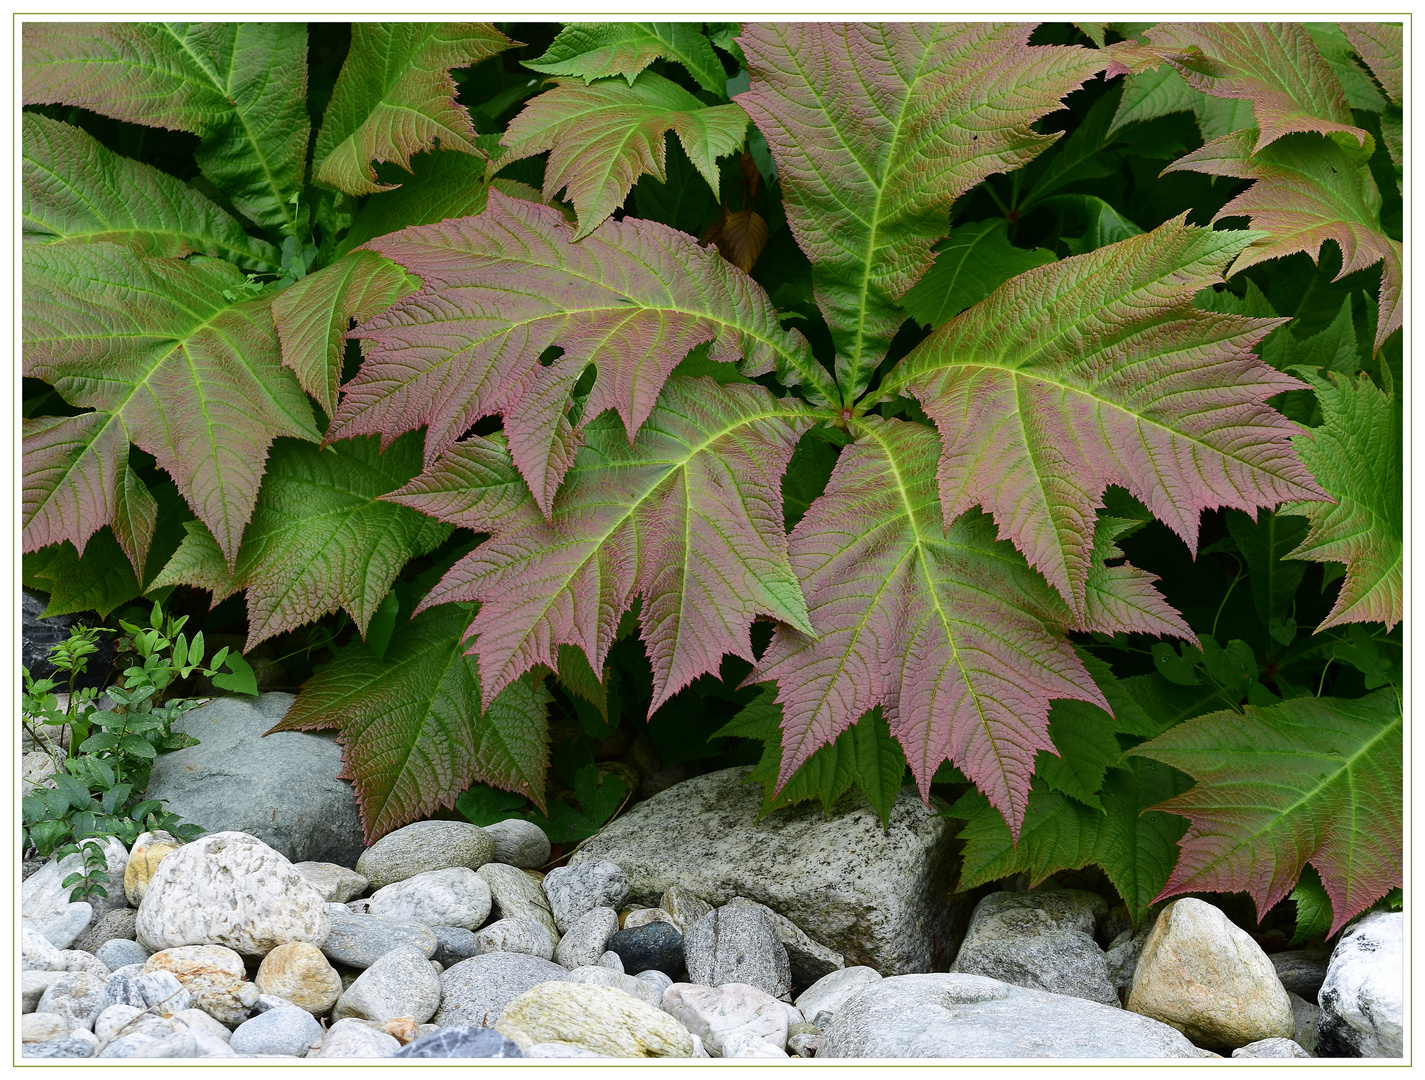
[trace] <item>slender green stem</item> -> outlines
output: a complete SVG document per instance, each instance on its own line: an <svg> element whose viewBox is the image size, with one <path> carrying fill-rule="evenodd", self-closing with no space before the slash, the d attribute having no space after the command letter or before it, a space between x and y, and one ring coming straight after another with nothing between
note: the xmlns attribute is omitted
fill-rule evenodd
<svg viewBox="0 0 1425 1080"><path fill-rule="evenodd" d="M1318 697L1322 696L1325 680L1330 668L1334 662L1334 657L1328 659L1323 669L1318 685L1316 696Z"/></svg>
<svg viewBox="0 0 1425 1080"><path fill-rule="evenodd" d="M1227 602L1236 586L1243 576L1241 565L1239 561L1237 574L1224 596L1214 617L1211 629L1209 632L1210 636L1216 638L1218 622Z"/></svg>

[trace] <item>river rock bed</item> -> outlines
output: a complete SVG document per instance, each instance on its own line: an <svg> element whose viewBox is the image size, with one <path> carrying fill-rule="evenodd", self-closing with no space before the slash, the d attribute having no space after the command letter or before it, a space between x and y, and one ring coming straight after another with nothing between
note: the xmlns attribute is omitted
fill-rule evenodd
<svg viewBox="0 0 1425 1080"><path fill-rule="evenodd" d="M1137 928L1095 893L1057 887L958 895L949 892L948 821L906 792L885 830L867 808L781 812L754 825L760 795L740 768L690 778L638 804L549 873L550 845L538 827L517 818L484 828L455 820L417 821L362 849L335 834L321 843L358 854L349 863L288 857L309 840L289 816L269 838L209 820L210 832L185 845L161 833L106 846L110 896L72 904L60 882L78 867L77 855L42 865L22 882L20 1039L23 1058L804 1058L997 1058L1400 1057L1403 1051L1403 914L1369 913L1344 931L1334 951L1302 949L1269 954L1213 904L1188 896L1157 909ZM281 713L268 701L261 722Z"/></svg>

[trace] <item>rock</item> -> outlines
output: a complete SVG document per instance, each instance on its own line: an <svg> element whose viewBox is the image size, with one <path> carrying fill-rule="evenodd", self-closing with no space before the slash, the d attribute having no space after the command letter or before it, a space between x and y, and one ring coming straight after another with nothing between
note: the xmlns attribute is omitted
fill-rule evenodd
<svg viewBox="0 0 1425 1080"><path fill-rule="evenodd" d="M554 959L555 949L545 927L537 920L525 918L505 918L488 925L472 935L476 947L474 952L467 955L478 955L490 952L517 952L537 956L546 960ZM452 963L469 957L458 956Z"/></svg>
<svg viewBox="0 0 1425 1080"><path fill-rule="evenodd" d="M276 995L259 993L258 999L252 1009L252 1015L258 1015L278 1008L295 1007L295 1003L286 998Z"/></svg>
<svg viewBox="0 0 1425 1080"><path fill-rule="evenodd" d="M1132 915L1126 905L1118 904L1111 907L1097 922L1095 937L1105 948L1121 934L1126 932L1131 935L1134 928Z"/></svg>
<svg viewBox="0 0 1425 1080"><path fill-rule="evenodd" d="M868 986L840 1007L820 1039L816 1058L1197 1058L1200 1052L1177 1030L1149 1018L1079 998L1019 987L981 976L961 974L914 974L887 978Z"/></svg>
<svg viewBox="0 0 1425 1080"><path fill-rule="evenodd" d="M68 906L74 886L63 887L62 881L72 873L82 873L84 869L82 855L76 852L61 859L51 858L37 871L21 883L21 916L40 920ZM110 885L107 897L90 896L87 901L91 906L94 920L99 920L111 912L128 906L122 890L114 886L123 880L129 852L122 842L113 836L102 841Z"/></svg>
<svg viewBox="0 0 1425 1080"><path fill-rule="evenodd" d="M670 914L660 908L640 908L630 912L619 921L621 929L635 929L654 922L663 922L677 929L677 925Z"/></svg>
<svg viewBox="0 0 1425 1080"><path fill-rule="evenodd" d="M356 864L356 871L366 877L374 890L422 873L456 867L476 870L493 859L493 842L480 827L467 822L429 820L416 822L387 834L362 853Z"/></svg>
<svg viewBox="0 0 1425 1080"><path fill-rule="evenodd" d="M281 997L314 1016L326 1016L342 993L341 978L320 949L308 942L294 942L278 946L265 957L258 969L254 981L260 994Z"/></svg>
<svg viewBox="0 0 1425 1080"><path fill-rule="evenodd" d="M1324 982L1331 955L1331 950L1321 949L1306 949L1269 954L1269 958L1285 990L1289 993L1294 993L1309 1001L1315 1001Z"/></svg>
<svg viewBox="0 0 1425 1080"><path fill-rule="evenodd" d="M170 1018L176 1023L195 1031L202 1031L212 1035L224 1042L228 1042L232 1034L228 1027L218 1021L200 1009L190 1008L174 1013Z"/></svg>
<svg viewBox="0 0 1425 1080"><path fill-rule="evenodd" d="M294 867L323 898L326 902L344 904L368 890L369 882L365 877L343 866L326 862L306 861L295 863Z"/></svg>
<svg viewBox="0 0 1425 1080"><path fill-rule="evenodd" d="M69 1026L70 1031L79 1028L91 1030L95 1019L107 1005L106 982L87 972L66 973L53 981L40 997L35 1011L60 1015Z"/></svg>
<svg viewBox="0 0 1425 1080"><path fill-rule="evenodd" d="M796 1000L795 1005L805 1019L823 1030L829 1023L841 1006L870 985L881 981L882 976L872 968L856 966L830 973L806 989Z"/></svg>
<svg viewBox="0 0 1425 1080"><path fill-rule="evenodd" d="M490 1028L465 1024L447 1027L418 1039L401 1048L393 1056L399 1058L517 1058L525 1056L518 1046L507 1037Z"/></svg>
<svg viewBox="0 0 1425 1080"><path fill-rule="evenodd" d="M69 972L83 971L94 975L102 981L106 981L110 973L110 968L94 955L80 950L73 950L65 949L59 953L62 970Z"/></svg>
<svg viewBox="0 0 1425 1080"><path fill-rule="evenodd" d="M554 951L554 961L569 969L589 965L595 965L608 946L610 938L618 931L617 913L610 907L594 907L564 926L564 933Z"/></svg>
<svg viewBox="0 0 1425 1080"><path fill-rule="evenodd" d="M671 922L654 921L643 925L619 930L609 939L608 948L618 955L625 971L634 974L650 970L658 970L671 977L680 974L684 966L685 942L683 936Z"/></svg>
<svg viewBox="0 0 1425 1080"><path fill-rule="evenodd" d="M767 1040L741 1032L736 1032L728 1036L724 1044L722 1056L726 1059L755 1058L778 1058L785 1059L790 1056L783 1049L779 1048Z"/></svg>
<svg viewBox="0 0 1425 1080"><path fill-rule="evenodd" d="M1293 1040L1285 1038L1271 1038L1257 1041L1233 1050L1231 1054L1231 1058L1307 1058L1311 1056Z"/></svg>
<svg viewBox="0 0 1425 1080"><path fill-rule="evenodd" d="M474 931L485 922L491 908L491 894L487 884L468 867L451 867L419 873L381 888L367 900L367 913L374 916L429 926L458 926Z"/></svg>
<svg viewBox="0 0 1425 1080"><path fill-rule="evenodd" d="M131 966L112 973L106 984L106 1004L125 1004L141 1009L152 1009L158 1016L170 1016L191 1007L191 994L179 982L171 971L157 971L146 973L139 966Z"/></svg>
<svg viewBox="0 0 1425 1080"><path fill-rule="evenodd" d="M1093 938L1095 909L1106 909L1106 904L1097 895L1075 891L1031 893L998 892L987 895L976 904L966 936L949 971L981 975L1020 986L1078 997L1119 1008L1118 992L1110 978L1104 953Z"/></svg>
<svg viewBox="0 0 1425 1080"><path fill-rule="evenodd" d="M789 998L791 987L789 964L786 951L767 916L757 908L741 905L726 905L703 917L689 929L684 941L685 960L690 982L714 988L725 983L747 983L777 998Z"/></svg>
<svg viewBox="0 0 1425 1080"><path fill-rule="evenodd" d="M557 867L544 877L543 886L555 922L561 934L566 933L575 922L595 908L617 909L627 895L629 888L628 878L617 864L605 859L584 861L578 866Z"/></svg>
<svg viewBox="0 0 1425 1080"><path fill-rule="evenodd" d="M382 1058L392 1056L400 1049L400 1041L385 1032L376 1030L359 1019L348 1018L339 1021L329 1028L315 1057L320 1058Z"/></svg>
<svg viewBox="0 0 1425 1080"><path fill-rule="evenodd" d="M635 973L633 977L656 987L659 993L661 1002L661 996L666 989L673 984L673 980L665 973L656 969L649 969L641 972Z"/></svg>
<svg viewBox="0 0 1425 1080"><path fill-rule="evenodd" d="M386 953L362 973L355 982L342 993L332 1010L334 1021L351 1017L383 1022L402 1017L412 1017L416 1023L424 1023L434 1015L441 996L441 982L420 950L406 945Z"/></svg>
<svg viewBox="0 0 1425 1080"><path fill-rule="evenodd" d="M60 955L60 950L37 930L21 926L21 971L53 971L62 970L63 961Z"/></svg>
<svg viewBox="0 0 1425 1080"><path fill-rule="evenodd" d="M820 1040L820 1033L800 1033L789 1036L787 1048L789 1055L794 1055L803 1058L810 1058L815 1056Z"/></svg>
<svg viewBox="0 0 1425 1080"><path fill-rule="evenodd" d="M40 1000L46 990L68 972L45 970L47 971L26 970L21 972L21 1014L34 1012L37 1008Z"/></svg>
<svg viewBox="0 0 1425 1080"><path fill-rule="evenodd" d="M1174 1026L1200 1047L1231 1050L1262 1039L1292 1036L1294 1027L1290 1003L1270 962L1258 944L1216 907L1189 896L1175 901L1164 909L1147 939L1135 973L1127 1009Z"/></svg>
<svg viewBox="0 0 1425 1080"><path fill-rule="evenodd" d="M289 1006L262 1013L244 1022L232 1032L229 1046L237 1054L271 1054L304 1055L309 1047L322 1041L323 1033L322 1027L309 1011L294 1006Z"/></svg>
<svg viewBox="0 0 1425 1080"><path fill-rule="evenodd" d="M1306 1000L1294 993L1287 992L1291 1004L1295 1029L1293 1039L1312 1056L1316 1056L1318 1047L1318 1025L1321 1009L1315 1004Z"/></svg>
<svg viewBox="0 0 1425 1080"><path fill-rule="evenodd" d="M532 1044L523 1056L530 1058L538 1058L549 1059L553 1058L564 1059L582 1058L587 1059L609 1059L609 1055L601 1054L570 1044L558 1042L544 1042L536 1044Z"/></svg>
<svg viewBox="0 0 1425 1080"><path fill-rule="evenodd" d="M658 908L668 913L673 924L684 935L688 927L713 910L712 906L688 890L676 885L670 885L660 897Z"/></svg>
<svg viewBox="0 0 1425 1080"><path fill-rule="evenodd" d="M563 967L540 958L518 953L488 953L455 964L440 976L441 1000L433 1022L443 1027L466 1024L492 1028L508 1003L537 984L553 980L567 980L568 972Z"/></svg>
<svg viewBox="0 0 1425 1080"><path fill-rule="evenodd" d="M461 961L484 951L476 934L462 927L452 927L434 926L429 928L437 939L437 948L432 958L447 968ZM517 949L496 950L489 951L522 951ZM501 925L497 922L484 929ZM552 946L546 959L552 957Z"/></svg>
<svg viewBox="0 0 1425 1080"><path fill-rule="evenodd" d="M543 830L533 823L516 817L483 828L494 845L492 861L525 869L536 869L550 860L551 844Z"/></svg>
<svg viewBox="0 0 1425 1080"><path fill-rule="evenodd" d="M279 732L263 737L282 718L295 700L291 694L269 692L253 700L233 696L219 698L176 719L172 728L199 739L198 744L155 758L146 797L167 799L167 809L204 827L209 833L240 832L255 836L292 862L319 861L351 866L363 850L363 837L357 803L350 782L337 778L343 767L334 732Z"/></svg>
<svg viewBox="0 0 1425 1080"><path fill-rule="evenodd" d="M325 907L331 923L331 932L320 944L321 950L332 962L354 968L365 969L386 953L401 946L409 946L419 949L428 958L434 955L438 944L435 932L424 926L351 913L344 905L330 904Z"/></svg>
<svg viewBox="0 0 1425 1080"><path fill-rule="evenodd" d="M23 1044L21 1049L22 1057L29 1058L87 1058L93 1056L97 1047L97 1040L90 1032L80 1029L65 1037L37 1044Z"/></svg>
<svg viewBox="0 0 1425 1080"><path fill-rule="evenodd" d="M748 1044L765 1043L783 1056L791 1021L801 1021L803 1015L794 1008L747 984L730 983L715 988L675 982L663 995L662 1008L700 1037L708 1052L715 1057L758 1048Z"/></svg>
<svg viewBox="0 0 1425 1080"><path fill-rule="evenodd" d="M609 969L615 971L621 975L626 973L621 959L617 953L611 950L606 950L599 958L597 962L597 966Z"/></svg>
<svg viewBox="0 0 1425 1080"><path fill-rule="evenodd" d="M154 1015L141 1008L126 1004L112 1004L105 1007L95 1019L93 1029L95 1036L102 1042L123 1034L149 1019L153 1019Z"/></svg>
<svg viewBox="0 0 1425 1080"><path fill-rule="evenodd" d="M552 945L556 945L561 935L541 883L535 880L530 873L505 864L488 863L476 872L490 888L492 897L492 914L495 919L524 918L536 920L546 930Z"/></svg>
<svg viewBox="0 0 1425 1080"><path fill-rule="evenodd" d="M197 1041L192 1033L169 1020L158 1018L146 1018L139 1027L108 1041L100 1046L96 1056L102 1058L164 1058L193 1057L198 1055Z"/></svg>
<svg viewBox="0 0 1425 1080"><path fill-rule="evenodd" d="M687 1029L670 1015L626 992L608 987L562 981L539 984L510 1001L501 1014L496 1029L509 1036L522 1035L534 1043L561 1042L615 1057L691 1057L694 1043Z"/></svg>
<svg viewBox="0 0 1425 1080"><path fill-rule="evenodd" d="M1404 991L1404 915L1398 912L1375 912L1344 929L1333 952L1319 996L1318 1053L1323 1057L1403 1057Z"/></svg>
<svg viewBox="0 0 1425 1080"><path fill-rule="evenodd" d="M39 1043L68 1036L70 1028L66 1019L58 1014L50 1013L29 1012L21 1016L20 1025L21 1043Z"/></svg>
<svg viewBox="0 0 1425 1080"><path fill-rule="evenodd" d="M135 841L131 848L123 879L123 889L129 905L135 909L139 906L153 874L164 857L182 846L181 841L167 832L161 830L154 832L144 832Z"/></svg>
<svg viewBox="0 0 1425 1080"><path fill-rule="evenodd" d="M161 971L170 971L190 996L192 1006L201 1009L225 1025L233 1027L246 1020L257 1000L259 989L246 979L245 966L241 956L230 948L214 945L191 945L155 952L145 963L145 974Z"/></svg>
<svg viewBox="0 0 1425 1080"><path fill-rule="evenodd" d="M589 985L604 986L620 990L644 1001L656 1008L662 1007L662 990L652 984L629 975L604 967L595 965L574 968L569 974L568 981Z"/></svg>
<svg viewBox="0 0 1425 1080"><path fill-rule="evenodd" d="M762 799L761 787L745 784L751 768L741 767L697 776L630 808L571 856L572 868L599 859L610 859L628 874L631 900L663 907L679 921L679 913L659 898L673 883L713 904L725 904L736 895L756 900L789 919L814 940L844 955L846 963L904 972L929 971L938 943L950 955L963 929L962 915L946 899L958 864L949 841L960 826L940 814L947 806L934 796L928 809L910 788L898 792L885 833L878 815L862 799L849 795L828 818L819 807L793 807L757 822Z"/></svg>
<svg viewBox="0 0 1425 1080"><path fill-rule="evenodd" d="M29 927L45 938L59 950L66 950L74 941L90 924L93 917L93 908L88 902L73 902L42 917L29 920Z"/></svg>
<svg viewBox="0 0 1425 1080"><path fill-rule="evenodd" d="M324 901L285 857L258 839L240 832L221 832L200 837L168 855L155 872L137 914L136 930L139 943L155 951L192 944L220 944L244 955L262 957L278 945L293 941L323 942L333 929Z"/></svg>
<svg viewBox="0 0 1425 1080"><path fill-rule="evenodd" d="M728 904L741 904L758 908L767 916L787 952L793 984L807 987L830 972L845 968L845 961L841 954L814 941L792 922L771 909L748 898L739 896L731 899Z"/></svg>
<svg viewBox="0 0 1425 1080"><path fill-rule="evenodd" d="M136 911L130 907L111 911L101 919L96 920L77 938L72 942L71 947L98 954L99 950L106 942L114 940L126 940L132 942L135 938L135 929ZM111 968L122 965L110 965Z"/></svg>

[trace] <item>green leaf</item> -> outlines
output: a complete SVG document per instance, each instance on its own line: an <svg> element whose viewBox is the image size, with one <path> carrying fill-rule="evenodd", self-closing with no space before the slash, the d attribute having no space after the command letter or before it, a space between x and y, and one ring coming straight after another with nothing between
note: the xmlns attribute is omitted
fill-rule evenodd
<svg viewBox="0 0 1425 1080"><path fill-rule="evenodd" d="M1081 701L1058 701L1051 709L1049 717L1049 735L1058 753L1041 750L1036 758L1035 770L1046 786L1097 810L1104 810L1097 793L1103 783L1105 770L1118 761L1121 751L1114 733L1115 725L1109 714L1099 707Z"/></svg>
<svg viewBox="0 0 1425 1080"><path fill-rule="evenodd" d="M511 684L483 711L476 660L466 652L465 633L471 614L469 605L445 605L424 612L397 627L384 657L379 658L362 642L347 645L332 663L308 680L285 719L272 730L340 729L345 769L356 789L367 843L442 806L449 807L472 783L483 782L523 794L541 808L544 803L544 777L548 761L547 706L552 696L529 676Z"/></svg>
<svg viewBox="0 0 1425 1080"><path fill-rule="evenodd" d="M195 255L191 261L145 258L118 244L94 243L78 246L28 246L24 279L26 314L23 327L25 374L51 382L69 404L96 412L27 423L26 434L45 453L27 462L24 545L31 550L66 539L82 545L97 528L115 519L129 439L154 455L214 537L228 562L234 559L253 506L269 445L279 435L317 441L311 408L291 374L282 370L268 301L231 304L221 293L242 281L243 273L227 263Z"/></svg>
<svg viewBox="0 0 1425 1080"><path fill-rule="evenodd" d="M117 23L29 23L24 30L24 103L77 105L122 121L195 133L203 137L194 158L205 176L231 199L237 210L265 228L295 233L298 221L291 197L301 190L309 129L306 106L307 30L302 22L228 23Z"/></svg>
<svg viewBox="0 0 1425 1080"><path fill-rule="evenodd" d="M1035 160L1026 170L1022 182L1028 190L1017 208L1020 218L1055 191L1072 184L1113 175L1120 167L1119 152L1107 152L1107 147L1114 139L1110 126L1117 104L1118 92L1111 90L1096 101L1071 134L1056 145L1051 152Z"/></svg>
<svg viewBox="0 0 1425 1080"><path fill-rule="evenodd" d="M1297 945L1312 940L1323 940L1329 935L1332 924L1332 909L1330 899L1315 868L1308 863L1303 869L1301 876L1291 894L1296 910L1296 922L1290 945Z"/></svg>
<svg viewBox="0 0 1425 1080"><path fill-rule="evenodd" d="M576 240L587 235L625 201L636 180L646 172L661 181L665 178L665 136L670 130L677 135L684 152L716 196L720 192L717 158L742 148L748 117L737 104L708 107L675 83L648 71L629 84L614 78L586 84L576 80L559 80L554 87L532 100L510 124L500 143L505 149L498 166L549 150L543 185L544 200L552 201L562 189L575 206L579 223Z"/></svg>
<svg viewBox="0 0 1425 1080"><path fill-rule="evenodd" d="M1110 63L1105 53L1073 47L1029 47L1030 25L816 24L745 24L741 37L752 88L736 98L760 129L775 159L789 225L814 268L817 300L826 316L836 350L838 381L848 404L862 393L904 316L897 300L930 268L930 248L946 231L953 200L990 174L1012 170L1048 148L1055 138L1033 132L1032 122L1060 107L1060 99Z"/></svg>
<svg viewBox="0 0 1425 1080"><path fill-rule="evenodd" d="M119 739L119 748L126 754L145 759L151 759L156 756L156 750L150 741L139 734L126 734Z"/></svg>
<svg viewBox="0 0 1425 1080"><path fill-rule="evenodd" d="M564 644L559 647L556 674L561 687L592 705L601 718L608 720L608 695L604 683L593 669L583 651L576 646ZM605 679L610 675L610 669L605 667Z"/></svg>
<svg viewBox="0 0 1425 1080"><path fill-rule="evenodd" d="M1403 617L1403 563L1402 408L1392 395L1383 394L1366 376L1355 379L1330 373L1319 375L1303 369L1299 372L1314 386L1325 418L1324 425L1294 439L1305 463L1335 502L1288 503L1279 513L1307 518L1311 529L1288 558L1347 564L1347 574L1334 606L1318 629L1361 621L1383 622L1390 628Z"/></svg>
<svg viewBox="0 0 1425 1080"><path fill-rule="evenodd" d="M383 658L396 624L396 619L400 609L399 599L395 592L388 592L380 604L366 629L364 639L367 645L378 658Z"/></svg>
<svg viewBox="0 0 1425 1080"><path fill-rule="evenodd" d="M211 536L197 523L188 524L188 536L155 582L156 586L186 584L210 590L216 602L245 589L248 618L247 651L268 638L343 608L363 633L406 561L430 552L450 535L450 527L380 498L417 476L421 467L420 438L413 433L394 441L383 454L375 437L342 441L323 450L309 444L283 440L273 448L261 490L231 574Z"/></svg>
<svg viewBox="0 0 1425 1080"><path fill-rule="evenodd" d="M612 817L628 792L628 785L623 778L613 774L601 776L596 765L592 762L581 767L575 775L573 785L582 813L596 827L600 827Z"/></svg>
<svg viewBox="0 0 1425 1080"><path fill-rule="evenodd" d="M314 149L313 180L355 196L388 190L398 185L379 183L372 162L392 162L410 171L410 158L439 142L440 148L485 157L474 143L476 133L467 111L455 101L457 87L448 69L472 65L517 45L487 23L358 22L353 24L351 46L335 86Z"/></svg>
<svg viewBox="0 0 1425 1080"><path fill-rule="evenodd" d="M125 244L146 255L176 257L197 253L223 258L247 270L279 271L279 253L270 244L247 235L238 221L194 189L158 169L113 152L82 129L28 111L23 114L23 233L26 243L79 244L101 241Z"/></svg>
<svg viewBox="0 0 1425 1080"><path fill-rule="evenodd" d="M1258 512L1256 521L1242 511L1228 510L1226 516L1228 528L1247 564L1251 589L1259 619L1266 626L1273 618L1282 619L1291 613L1295 595L1305 570L1299 563L1281 561L1302 541L1306 531L1306 523L1291 517L1285 517L1264 509ZM1329 504L1309 503L1312 508Z"/></svg>
<svg viewBox="0 0 1425 1080"><path fill-rule="evenodd" d="M543 55L533 61L526 61L525 66L545 74L578 77L589 83L607 76L622 75L630 85L656 58L665 57L683 65L703 89L724 97L727 75L698 23L676 22L654 23L614 23L567 23ZM720 42L730 42L730 35Z"/></svg>
<svg viewBox="0 0 1425 1080"><path fill-rule="evenodd" d="M1262 915L1290 892L1308 859L1320 873L1333 907L1332 933L1402 881L1402 719L1398 693L1391 688L1358 700L1302 697L1270 707L1220 712L1194 719L1129 752L1166 763L1194 775L1198 785L1157 807L1192 819L1177 866L1162 896L1201 891L1249 892Z"/></svg>
<svg viewBox="0 0 1425 1080"><path fill-rule="evenodd" d="M246 696L256 696L258 692L255 673L246 659L239 653L231 651L226 658L226 664L232 673L219 673L212 676L212 681L218 688Z"/></svg>
<svg viewBox="0 0 1425 1080"><path fill-rule="evenodd" d="M474 824L482 826L492 825L520 815L519 811L528 803L524 796L498 789L487 784L479 783L473 785L455 800L455 808Z"/></svg>
<svg viewBox="0 0 1425 1080"><path fill-rule="evenodd" d="M103 617L142 594L131 563L114 539L112 531L106 526L89 538L82 557L77 554L74 545L67 541L23 556L23 581L25 585L48 594L49 600L41 618L93 610Z"/></svg>
<svg viewBox="0 0 1425 1080"><path fill-rule="evenodd" d="M1143 122L1179 112L1193 112L1203 139L1209 141L1232 132L1252 127L1255 123L1251 100L1212 97L1193 88L1179 72L1169 65L1163 65L1156 70L1127 75L1124 90L1109 130L1110 136L1135 122Z"/></svg>
<svg viewBox="0 0 1425 1080"><path fill-rule="evenodd" d="M938 325L983 299L1012 276L1056 260L1053 252L1042 248L1028 249L1016 248L1008 240L1006 219L996 218L955 227L948 240L935 245L936 261L925 274L900 300L905 311L926 327Z"/></svg>
<svg viewBox="0 0 1425 1080"><path fill-rule="evenodd" d="M119 737L107 731L102 731L92 735L82 743L79 749L85 753L98 753L113 749L119 745Z"/></svg>
<svg viewBox="0 0 1425 1080"><path fill-rule="evenodd" d="M1096 196L1071 194L1051 197L1043 201L1043 206L1082 225L1085 231L1080 238L1066 238L1063 242L1072 254L1082 254L1142 234L1143 230L1116 210L1113 206Z"/></svg>

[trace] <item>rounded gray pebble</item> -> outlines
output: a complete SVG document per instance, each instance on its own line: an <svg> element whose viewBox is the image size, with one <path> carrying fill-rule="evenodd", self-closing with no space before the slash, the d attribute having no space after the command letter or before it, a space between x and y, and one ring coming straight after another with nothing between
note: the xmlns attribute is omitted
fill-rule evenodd
<svg viewBox="0 0 1425 1080"><path fill-rule="evenodd" d="M292 1005L285 1005L262 1013L244 1022L234 1030L228 1044L233 1052L240 1054L304 1054L309 1046L322 1040L323 1030L317 1020L305 1010Z"/></svg>
<svg viewBox="0 0 1425 1080"><path fill-rule="evenodd" d="M105 941L99 946L95 956L110 969L111 973L115 970L130 965L146 963L149 955L148 951L132 939L114 938Z"/></svg>

